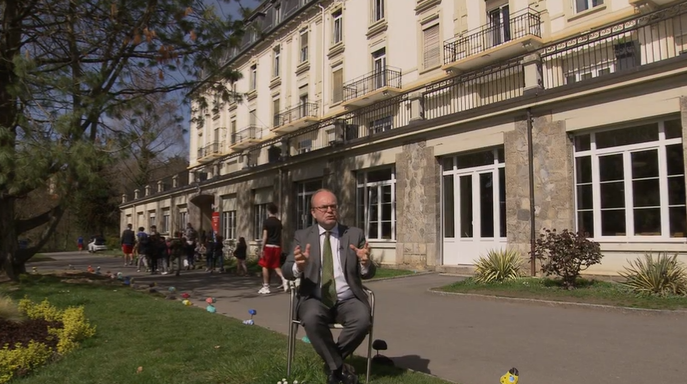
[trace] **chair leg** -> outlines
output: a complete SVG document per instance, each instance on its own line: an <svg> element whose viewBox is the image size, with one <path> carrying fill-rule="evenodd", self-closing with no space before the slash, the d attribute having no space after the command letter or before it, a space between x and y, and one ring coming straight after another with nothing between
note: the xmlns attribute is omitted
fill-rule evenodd
<svg viewBox="0 0 687 384"><path fill-rule="evenodd" d="M298 326L292 323L291 323L289 327L288 341L287 350L287 377L290 378L291 374L292 363L294 348L295 341L294 328Z"/></svg>
<svg viewBox="0 0 687 384"><path fill-rule="evenodd" d="M368 340L367 361L366 383L369 383L371 374L371 363L372 355L373 333L373 329L371 325L368 335Z"/></svg>

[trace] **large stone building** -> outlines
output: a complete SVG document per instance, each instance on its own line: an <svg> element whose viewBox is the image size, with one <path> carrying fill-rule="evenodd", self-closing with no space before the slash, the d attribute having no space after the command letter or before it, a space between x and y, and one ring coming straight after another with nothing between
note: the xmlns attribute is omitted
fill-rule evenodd
<svg viewBox="0 0 687 384"><path fill-rule="evenodd" d="M244 74L235 85L245 101L195 113L204 122L190 126L190 165L188 173L168 178L123 198L121 223L147 227L155 223L163 233L191 224L209 231L213 212L220 212L222 235L230 239L242 236L256 245L269 201L279 204L287 240L294 230L310 225L309 198L321 186L338 192L343 222L364 228L378 262L418 268L437 269L471 264L485 251L510 246L527 252L532 232L546 228L584 230L600 243L606 258L591 273L615 273L630 260L649 251L687 252L684 144L687 104L687 3L667 0L267 0L260 5L250 21L256 32L248 33L228 64Z"/></svg>

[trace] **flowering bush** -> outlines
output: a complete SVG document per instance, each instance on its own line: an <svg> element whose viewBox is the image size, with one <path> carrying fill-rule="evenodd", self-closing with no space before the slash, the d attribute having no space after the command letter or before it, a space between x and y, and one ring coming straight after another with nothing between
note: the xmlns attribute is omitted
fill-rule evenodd
<svg viewBox="0 0 687 384"><path fill-rule="evenodd" d="M77 348L81 341L94 335L96 330L86 319L83 307L72 307L62 310L55 307L45 300L37 304L25 298L20 301L18 307L20 312L31 321L46 322L47 331L43 340L31 340L26 344L18 342L13 345L5 343L0 350L0 384L8 383L14 376L23 376L33 369L45 363L51 359L65 354Z"/></svg>

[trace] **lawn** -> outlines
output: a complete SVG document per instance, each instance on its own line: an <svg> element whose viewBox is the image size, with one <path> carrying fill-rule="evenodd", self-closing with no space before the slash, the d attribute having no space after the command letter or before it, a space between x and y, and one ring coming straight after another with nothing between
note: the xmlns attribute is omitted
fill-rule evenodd
<svg viewBox="0 0 687 384"><path fill-rule="evenodd" d="M85 284L63 283L60 278L49 276L31 276L21 285L1 284L0 291L16 299L26 296L37 302L45 298L58 307L83 304L89 321L98 328L95 337L84 341L81 348L59 361L37 369L33 374L15 381L19 384L90 383L165 384L180 383L269 384L276 383L286 376L286 336L259 327L243 325L240 320L209 313L199 307L185 307L178 301L173 301L107 282ZM298 344L293 378L302 383L323 383L326 379L322 370L323 364L308 344ZM436 378L399 369L373 366L372 383L442 384L446 382ZM365 360L357 358L352 362L358 372L364 372Z"/></svg>
<svg viewBox="0 0 687 384"><path fill-rule="evenodd" d="M464 293L471 293L504 297L539 299L566 302L578 302L637 308L658 309L682 309L687 308L687 297L683 296L662 297L637 295L631 292L625 287L618 283L593 280L580 280L578 289L568 290L561 288L558 282L550 279L532 278L520 278L515 280L500 283L482 284L475 283L472 279L468 279L434 289L438 291Z"/></svg>

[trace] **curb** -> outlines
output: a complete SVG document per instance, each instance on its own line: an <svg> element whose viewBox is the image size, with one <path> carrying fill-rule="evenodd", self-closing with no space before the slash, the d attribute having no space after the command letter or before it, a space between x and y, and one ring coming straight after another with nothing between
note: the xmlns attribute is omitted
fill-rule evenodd
<svg viewBox="0 0 687 384"><path fill-rule="evenodd" d="M509 297L469 293L450 292L438 291L430 287L427 291L432 294L444 296L454 296L471 297L496 301L500 301L520 303L524 302L531 303L546 304L550 306L567 307L576 307L596 309L601 309L609 311L642 313L658 314L687 315L687 310L683 309L671 310L638 308L619 306L573 302L569 302L550 300L523 298Z"/></svg>
<svg viewBox="0 0 687 384"><path fill-rule="evenodd" d="M379 281L383 281L399 279L412 277L429 275L434 274L436 274L436 272L416 272L418 273L414 273L405 275L394 276L382 278L374 278L366 280L362 280L365 284Z"/></svg>

